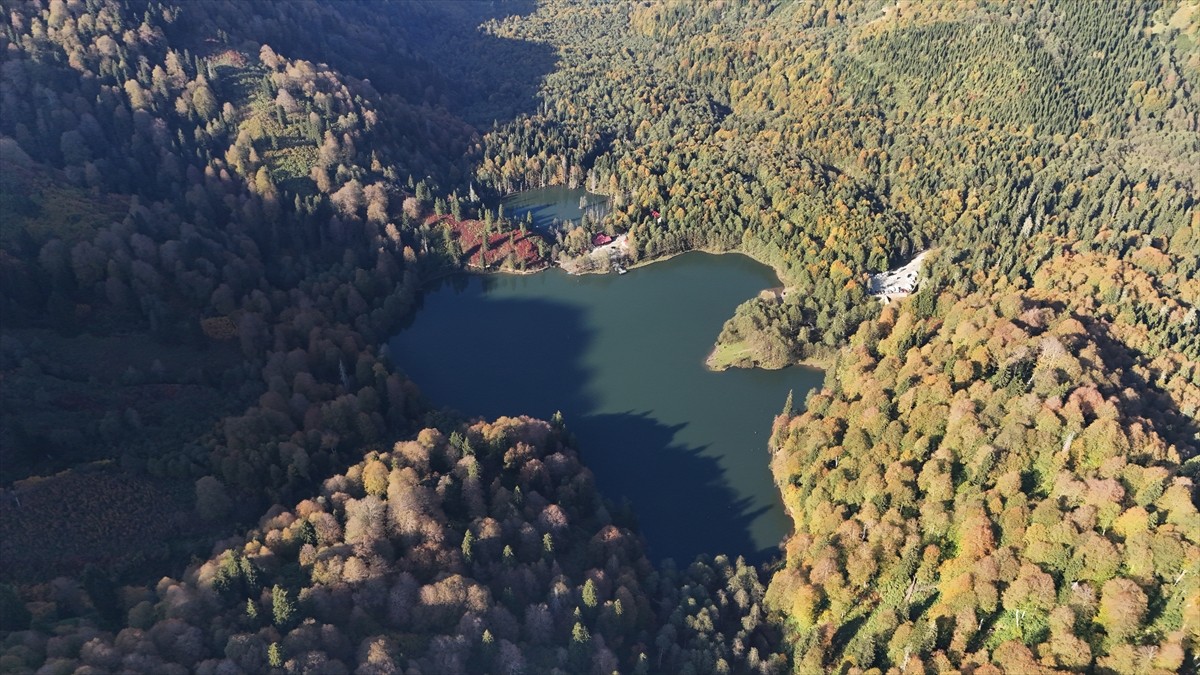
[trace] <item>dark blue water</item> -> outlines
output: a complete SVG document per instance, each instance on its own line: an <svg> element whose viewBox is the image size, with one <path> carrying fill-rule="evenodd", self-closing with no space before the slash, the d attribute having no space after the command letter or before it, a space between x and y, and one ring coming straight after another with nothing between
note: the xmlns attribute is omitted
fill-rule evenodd
<svg viewBox="0 0 1200 675"><path fill-rule="evenodd" d="M699 553L742 555L757 562L774 553L789 525L768 469L770 424L792 389L798 402L822 381L821 371L798 367L775 371L733 369L718 373L707 370L703 363L719 331L739 303L778 282L772 270L743 256L691 253L618 275L572 277L556 270L529 276L456 277L427 292L412 324L388 342L392 357L435 403L481 417L526 414L547 419L560 409L604 495L615 500L630 498L653 557L689 562Z"/></svg>

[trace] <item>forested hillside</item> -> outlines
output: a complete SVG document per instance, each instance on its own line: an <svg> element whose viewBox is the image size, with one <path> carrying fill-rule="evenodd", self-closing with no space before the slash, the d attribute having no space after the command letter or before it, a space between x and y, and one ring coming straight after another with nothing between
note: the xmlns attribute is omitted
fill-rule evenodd
<svg viewBox="0 0 1200 675"><path fill-rule="evenodd" d="M1095 318L1073 307L1088 290L1070 282L1121 271L1096 267L1095 257L1072 255L1039 271L1029 288L997 285L993 291L937 302L930 292L863 325L831 369L826 388L808 398L804 414L777 418L772 467L796 526L786 545L787 565L772 579L768 602L788 615L798 669L891 667L942 670L994 664L1007 673L1096 668L1104 672L1174 673L1193 663L1200 616L1200 515L1195 506L1197 464L1180 465L1195 449L1196 416L1179 411L1200 401L1193 362L1176 372L1172 357L1154 364L1129 346L1146 338L1136 324ZM1147 275L1124 269L1130 288L1142 288Z"/></svg>
<svg viewBox="0 0 1200 675"><path fill-rule="evenodd" d="M18 579L28 570L77 571L88 562L135 568L146 558L167 559L212 535L183 516L156 530L185 548L171 551L153 539L125 552L117 542L70 530L48 542L37 541L62 499L95 506L104 492L156 486L186 502L198 477L219 504L208 519L219 524L233 507L248 515L286 496L300 495L355 457L356 445L408 430L421 409L415 390L374 355L379 338L408 312L421 274L453 263L463 252L452 230L427 224L426 212L450 209L465 218L456 194L433 194L440 181L453 185L469 165L474 131L436 95L440 74L426 62L375 85L321 63L280 55L262 39L289 40L317 16L340 16L318 3L265 4L250 22L238 3L30 3L15 3L5 32L0 150L3 206L4 418L0 436L6 484L17 480L6 513L0 556ZM296 52L353 64L365 45L388 45L394 34L354 12L343 26L362 32L318 44L297 43ZM455 9L444 16L435 3L409 7L420 16L387 15L412 29L439 19L470 42L476 18ZM152 517L153 499L88 515L118 532L134 532ZM516 226L487 216L496 260L509 255ZM82 538L89 543L64 560L61 547ZM82 495L62 487L84 483Z"/></svg>
<svg viewBox="0 0 1200 675"><path fill-rule="evenodd" d="M629 228L641 251L650 256L696 246L753 251L802 288L785 308L760 307L742 312L742 333L767 332L763 343L785 353L774 365L815 350L785 344L798 332L812 346L840 344L868 311L859 290L862 271L876 271L930 245L953 244L963 268L1022 274L1038 262L1014 257L1016 243L1038 232L1049 232L1127 255L1132 247L1156 249L1179 276L1172 293L1191 304L1197 299L1194 188L1200 159L1194 79L1199 75L1195 3L1167 3L1153 12L1141 3L1045 3L985 9L970 3L834 3L742 2L718 3L659 2L629 7L617 20L587 21L589 9L554 7L542 22L512 21L501 28L537 40L548 24L567 42L561 69L547 78L548 101L535 133L502 130L490 135L480 177L499 182L570 181L574 165L603 150L587 180L618 195L616 223ZM1168 329L1195 355L1194 331ZM1097 236L1105 229L1141 238ZM585 32L616 24L597 37Z"/></svg>
<svg viewBox="0 0 1200 675"><path fill-rule="evenodd" d="M193 488L210 496L207 520L221 522L234 504L255 510L345 464L349 445L404 425L416 410L399 378L375 367L372 330L403 315L417 278L415 255L405 258L398 232L386 232L389 183L406 161L391 155L404 139L373 120L403 113L405 105L313 63L281 59L267 46L241 52L214 41L176 44L170 36L180 20L177 7L55 3L14 5L5 41L2 126L4 195L15 217L6 218L3 255L5 410L2 444L6 481L41 474L42 481L17 483L5 505L3 559L13 577L28 578L27 571L78 572L84 563L99 562L118 573L149 558L170 558L164 539L209 538L172 501L109 509L103 496L125 482L151 483L186 498ZM41 540L64 500L98 526L129 535L152 519L169 521L162 539L98 538L64 558L62 548L84 536L71 518L61 536ZM427 149L420 156L444 157L445 148ZM76 494L62 486L74 483L86 486ZM71 476L86 469L93 481Z"/></svg>
<svg viewBox="0 0 1200 675"><path fill-rule="evenodd" d="M491 424L478 423L447 436L431 428L385 452L368 452L364 460L325 480L314 498L268 511L246 539L223 543L223 554L189 570L181 580L165 578L122 599L88 590L103 629L81 628L66 635L15 634L1 660L13 671L43 663L57 672L250 673L274 670L311 673L598 672L786 672L777 628L764 620L759 575L739 559L699 560L684 569L654 571L635 536L608 512L561 429L532 419L502 418ZM36 607L82 601L79 587L58 584Z"/></svg>
<svg viewBox="0 0 1200 675"><path fill-rule="evenodd" d="M1195 0L980 2L737 0L511 0L456 2L17 0L6 2L0 52L0 672L650 672L673 673L1194 672L1200 640L1200 319L1200 7ZM562 245L502 216L500 196L549 184L588 188L609 198L609 213L569 237L627 233L635 263L696 249L744 252L777 269L787 291L747 301L715 339L747 363L776 368L807 360L827 366L825 387L776 419L769 461L795 529L774 564L756 570L727 555L657 567L645 558L635 516L598 495L561 420L473 421L425 399L377 346L412 312L422 282L450 272L539 269ZM883 305L869 294L869 275L904 263L927 250L918 293Z"/></svg>

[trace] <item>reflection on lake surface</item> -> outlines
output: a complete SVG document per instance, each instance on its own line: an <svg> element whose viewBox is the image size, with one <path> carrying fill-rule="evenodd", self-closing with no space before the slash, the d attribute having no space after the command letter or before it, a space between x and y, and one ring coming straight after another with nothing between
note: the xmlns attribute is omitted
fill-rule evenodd
<svg viewBox="0 0 1200 675"><path fill-rule="evenodd" d="M392 358L437 405L448 405L473 416L530 415L547 419L560 409L603 493L615 501L630 498L653 557L689 562L697 553L743 555L757 563L773 552L789 527L768 469L770 424L792 389L798 402L822 381L821 371L798 367L777 371L734 369L716 374L702 364L723 323L739 303L778 283L771 269L743 256L691 253L618 275L572 277L557 270L530 276L455 277L428 291L411 324L389 342Z"/></svg>
<svg viewBox="0 0 1200 675"><path fill-rule="evenodd" d="M533 229L543 233L550 233L558 229L567 222L578 223L586 213L589 220L598 221L607 211L607 197L589 192L581 188L574 189L563 186L556 186L524 191L510 195L502 201L506 217L514 221L523 221L528 213L533 215Z"/></svg>

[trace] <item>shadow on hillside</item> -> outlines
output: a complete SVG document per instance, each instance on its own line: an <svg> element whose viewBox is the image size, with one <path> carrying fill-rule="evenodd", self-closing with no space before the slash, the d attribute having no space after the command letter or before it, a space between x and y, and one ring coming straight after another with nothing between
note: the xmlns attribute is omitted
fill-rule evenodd
<svg viewBox="0 0 1200 675"><path fill-rule="evenodd" d="M1107 324L1085 317L1076 317L1083 320L1089 335L1096 342L1105 358L1105 367L1115 367L1121 369L1121 383L1124 387L1138 393L1138 400L1129 405L1128 412L1144 416L1156 422L1155 429L1166 441L1177 446L1183 461L1195 457L1200 450L1200 426L1194 416L1186 414L1179 402L1172 393L1155 384L1148 381L1133 367L1139 352L1114 335Z"/></svg>
<svg viewBox="0 0 1200 675"><path fill-rule="evenodd" d="M551 45L490 35L480 28L487 22L513 16L525 16L537 10L535 0L510 0L506 2L439 2L391 3L392 11L399 12L407 29L407 38L413 57L429 67L438 81L435 87L443 100L426 102L445 104L452 112L481 131L485 130L495 122L504 123L537 109L537 94L546 76L554 70L557 60L555 49Z"/></svg>
<svg viewBox="0 0 1200 675"><path fill-rule="evenodd" d="M173 35L193 41L204 56L219 53L230 47L257 53L259 44L266 44L285 57L327 64L344 75L367 80L382 94L394 95L416 107L445 108L480 131L537 109L537 91L556 63L555 49L548 44L498 37L480 29L489 22L534 13L536 0L360 0L353 2L302 3L298 2L258 3L253 21L239 22L244 13L230 10L226 4L195 1L184 3L186 18L171 27ZM213 38L223 32L236 35L244 41L229 43Z"/></svg>
<svg viewBox="0 0 1200 675"><path fill-rule="evenodd" d="M751 523L768 511L769 507L752 508L753 500L738 494L729 483L717 458L702 455L704 447L687 447L676 442L675 437L686 425L664 426L648 414L631 412L620 414L591 415L577 419L567 416L567 425L578 437L586 439L580 450L584 463L594 472L601 493L615 502L626 496L632 505L653 561L672 557L680 566L685 566L701 554L743 555L752 564L764 562L776 548L757 549L751 534Z"/></svg>

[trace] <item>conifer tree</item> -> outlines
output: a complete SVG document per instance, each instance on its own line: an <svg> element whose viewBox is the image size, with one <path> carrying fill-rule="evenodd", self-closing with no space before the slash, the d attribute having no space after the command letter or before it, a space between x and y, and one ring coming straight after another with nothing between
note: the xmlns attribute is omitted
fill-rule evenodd
<svg viewBox="0 0 1200 675"><path fill-rule="evenodd" d="M289 628L295 617L295 607L293 602L284 588L279 585L275 585L272 589L272 594L273 618L275 625L281 628Z"/></svg>

